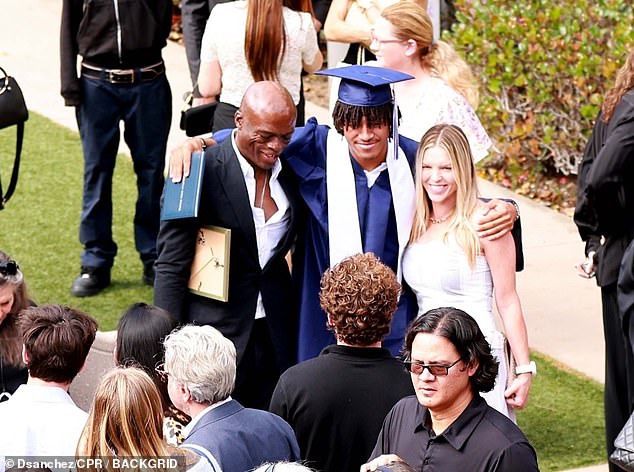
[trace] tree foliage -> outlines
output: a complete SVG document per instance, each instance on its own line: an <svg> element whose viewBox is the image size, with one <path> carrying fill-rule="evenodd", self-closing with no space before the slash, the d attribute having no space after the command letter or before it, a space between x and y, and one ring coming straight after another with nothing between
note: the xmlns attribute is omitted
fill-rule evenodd
<svg viewBox="0 0 634 472"><path fill-rule="evenodd" d="M600 106L604 92L613 84L615 74L627 54L634 45L634 9L631 0L525 0L521 2L506 0L456 0L456 24L442 36L461 52L480 80L482 97L478 115L499 149L498 155L488 160L487 166L504 170L505 178L512 180L511 186L529 185L529 177L541 173L574 174Z"/></svg>

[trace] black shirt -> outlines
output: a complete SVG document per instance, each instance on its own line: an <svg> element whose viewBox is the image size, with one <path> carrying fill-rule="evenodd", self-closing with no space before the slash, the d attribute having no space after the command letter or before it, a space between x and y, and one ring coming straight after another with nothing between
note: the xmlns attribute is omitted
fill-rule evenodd
<svg viewBox="0 0 634 472"><path fill-rule="evenodd" d="M281 376L272 398L270 411L281 416L293 427L300 447L301 455L307 466L319 471L334 472L358 472L360 466L365 462L373 447L385 416L398 400L413 393L412 383L402 364L392 356L388 350L381 348L338 346L327 346L318 357L301 363L289 369Z"/></svg>
<svg viewBox="0 0 634 472"><path fill-rule="evenodd" d="M431 471L467 471L504 471L513 472L538 471L537 458L534 450L520 429L508 418L487 405L480 396L476 396L462 414L441 434L436 436L431 426L431 419L427 408L421 406L414 395L398 402L386 417L370 460L384 454L395 454L416 469L426 472Z"/></svg>

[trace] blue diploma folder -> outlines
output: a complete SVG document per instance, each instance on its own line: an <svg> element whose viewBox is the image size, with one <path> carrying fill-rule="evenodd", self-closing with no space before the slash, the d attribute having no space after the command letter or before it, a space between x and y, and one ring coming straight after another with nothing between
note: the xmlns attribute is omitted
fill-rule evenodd
<svg viewBox="0 0 634 472"><path fill-rule="evenodd" d="M161 214L161 220L166 220L197 217L199 208L203 169L204 169L204 152L195 152L192 155L189 177L182 179L180 183L175 183L168 177L165 184L163 203Z"/></svg>

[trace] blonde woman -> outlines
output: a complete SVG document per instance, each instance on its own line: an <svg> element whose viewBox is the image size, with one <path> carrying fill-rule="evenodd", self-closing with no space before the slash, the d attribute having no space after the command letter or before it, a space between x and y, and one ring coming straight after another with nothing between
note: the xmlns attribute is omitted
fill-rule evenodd
<svg viewBox="0 0 634 472"><path fill-rule="evenodd" d="M376 55L378 65L413 75L415 79L395 84L394 88L402 119L399 129L400 134L419 141L428 129L438 123L449 123L457 125L466 133L476 163L486 156L492 143L474 111L478 105L478 89L473 75L468 65L449 44L439 40L434 42L432 23L424 8L412 1L402 1L384 9L374 24L371 47Z"/></svg>
<svg viewBox="0 0 634 472"><path fill-rule="evenodd" d="M492 407L514 419L514 408L523 408L527 402L532 379L532 373L519 374L507 389L507 367L504 360L504 336L497 330L492 311L493 295L512 352L520 370L533 370L534 364L530 362L526 327L515 285L515 247L511 233L493 241L478 237L474 231L473 220L485 208L478 198L474 163L466 136L456 125L442 124L431 127L423 137L417 154L415 183L417 205L410 242L403 256L403 276L416 295L420 314L439 307L455 307L467 312L476 320L500 363L500 367L494 390L482 395Z"/></svg>
<svg viewBox="0 0 634 472"><path fill-rule="evenodd" d="M105 375L97 389L92 407L77 448L77 457L98 457L107 460L114 457L141 457L145 458L160 457L176 458L184 463L188 472L219 472L220 468L214 458L205 451L196 451L202 454L168 445L163 438L163 409L160 395L153 381L147 373L140 369L132 367L114 369ZM77 467L80 472L96 470L96 466Z"/></svg>

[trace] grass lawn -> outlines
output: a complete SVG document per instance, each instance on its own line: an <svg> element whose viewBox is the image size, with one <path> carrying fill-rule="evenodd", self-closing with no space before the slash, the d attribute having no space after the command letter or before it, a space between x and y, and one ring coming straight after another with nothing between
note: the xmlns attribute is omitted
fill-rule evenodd
<svg viewBox="0 0 634 472"><path fill-rule="evenodd" d="M0 212L0 248L18 261L24 273L32 298L39 303L58 303L72 305L94 316L98 321L102 330L114 329L121 313L131 304L138 301L152 302L152 290L141 283L142 265L134 246L132 222L136 197L135 177L130 159L122 154L118 157L113 186L114 218L113 231L119 248L112 274L113 285L96 297L80 298L72 297L69 292L73 280L79 274L81 245L78 240L78 231L81 208L83 179L83 158L78 134L32 112L26 126L19 181L16 191L4 210ZM15 127L0 131L0 173L4 190L8 185L14 156Z"/></svg>
<svg viewBox="0 0 634 472"><path fill-rule="evenodd" d="M528 406L525 410L518 412L518 423L537 452L541 472L569 469L606 462L604 443L605 434L603 414L603 386L597 382L567 368L546 356L533 352L532 356L538 364L538 373L533 382Z"/></svg>
<svg viewBox="0 0 634 472"><path fill-rule="evenodd" d="M152 290L141 283L142 266L134 247L132 222L136 192L135 179L130 159L119 155L114 182L114 232L119 251L112 274L113 284L100 295L83 299L71 297L69 291L73 279L78 275L81 246L78 240L78 227L81 205L83 161L78 135L32 112L26 128L20 179L16 193L4 211L0 211L0 248L16 258L25 274L32 297L39 303L62 303L77 307L96 317L102 330L113 329L122 311L136 301L152 302ZM553 471L605 462L603 450L604 439L602 385L563 368L544 356L534 354L539 366L539 374L535 379L528 408L518 413L518 421L537 451L541 471ZM5 190L8 185L13 158L15 129L0 130L0 173Z"/></svg>

